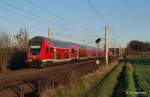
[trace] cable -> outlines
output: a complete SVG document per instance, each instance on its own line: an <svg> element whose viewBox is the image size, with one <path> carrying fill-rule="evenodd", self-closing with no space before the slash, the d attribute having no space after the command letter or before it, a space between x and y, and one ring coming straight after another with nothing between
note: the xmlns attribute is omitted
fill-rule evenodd
<svg viewBox="0 0 150 97"><path fill-rule="evenodd" d="M10 22L17 24L25 25L33 28L33 29L37 29L36 30L40 28L40 27L34 25L30 25L20 22L14 20L6 17L1 17L0 15L0 19L9 21ZM42 29L42 28L41 27L41 29Z"/></svg>
<svg viewBox="0 0 150 97"><path fill-rule="evenodd" d="M47 22L48 23L50 23L46 21L50 21L40 16L36 15L31 12L29 12L23 9L17 7L8 3L4 1L0 0L0 3L7 6L8 7L15 9L21 12L25 13L29 15L43 20Z"/></svg>
<svg viewBox="0 0 150 97"><path fill-rule="evenodd" d="M59 20L64 21L65 23L67 22L69 24L69 26L73 26L74 25L64 18L59 16L61 16L53 15L55 18L59 19ZM36 4L35 4L35 2L32 1L32 0L26 0L30 5L34 6L35 8L40 8L41 9L41 6L38 5ZM49 10L48 8L45 7L45 6L42 6L44 8L44 11L47 11L47 13L52 13L52 11ZM74 30L70 29L70 28L64 26L64 28L70 30L74 32ZM73 27L70 27L73 28ZM53 13L54 14L54 13ZM51 14L52 15L52 14ZM78 27L79 28L79 27ZM76 31L75 31L76 32Z"/></svg>
<svg viewBox="0 0 150 97"><path fill-rule="evenodd" d="M45 21L45 23L49 24L48 20L49 22L49 19L42 17L38 15L34 14L31 12L25 10L17 7L8 3L4 1L0 0L0 3L7 6L8 7L10 7L19 11L25 13L29 15L37 18L41 20ZM55 22L55 25L60 26L60 27L68 30L73 30L69 28L61 25L57 23L57 25Z"/></svg>
<svg viewBox="0 0 150 97"><path fill-rule="evenodd" d="M61 20L62 21L66 22L70 25L68 26L72 25L73 27L74 24L69 22L68 20L62 17L56 15L52 15L55 17ZM41 10L41 6L40 6L36 4L36 3L31 0L26 0L29 4L37 8L40 8ZM44 11L47 11L47 13L52 13L52 11L51 11L47 8L44 6L42 6L44 9ZM80 26L79 26L77 26L78 30L79 28L85 31L90 31L85 28ZM81 32L85 34L82 30ZM54 13L53 12L53 14L54 14ZM71 26L71 28L72 28L72 27Z"/></svg>
<svg viewBox="0 0 150 97"><path fill-rule="evenodd" d="M0 6L6 10L6 8L8 12L16 15L19 15L20 13L13 10L11 10L7 8ZM26 15L22 14L20 15L23 16L24 18L28 17ZM39 21L35 21L38 23L39 23ZM40 28L38 26L35 27ZM3 18L3 17L2 16L2 18ZM20 23L21 23L21 22L20 21ZM43 24L44 24L44 23L43 22Z"/></svg>
<svg viewBox="0 0 150 97"><path fill-rule="evenodd" d="M87 0L89 4L95 13L95 14L98 16L99 20L100 18L105 25L106 23L104 19L100 13L98 11L90 0Z"/></svg>

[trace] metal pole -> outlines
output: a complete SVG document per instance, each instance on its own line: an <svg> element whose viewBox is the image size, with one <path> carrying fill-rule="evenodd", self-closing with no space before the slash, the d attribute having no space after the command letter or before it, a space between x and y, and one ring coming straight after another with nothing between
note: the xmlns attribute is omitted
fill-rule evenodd
<svg viewBox="0 0 150 97"><path fill-rule="evenodd" d="M48 29L48 38L51 39L52 37L52 32L49 26Z"/></svg>
<svg viewBox="0 0 150 97"><path fill-rule="evenodd" d="M97 44L96 53L97 61L96 59L96 64L100 64L98 57L99 57L98 52L99 47L99 43L95 43Z"/></svg>
<svg viewBox="0 0 150 97"><path fill-rule="evenodd" d="M104 30L105 34L105 65L108 66L108 45L107 32L107 28L105 26Z"/></svg>

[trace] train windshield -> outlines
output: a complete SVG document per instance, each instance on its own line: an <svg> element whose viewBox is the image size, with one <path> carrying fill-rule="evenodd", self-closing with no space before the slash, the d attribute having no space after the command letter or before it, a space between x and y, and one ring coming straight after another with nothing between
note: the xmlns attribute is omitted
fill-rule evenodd
<svg viewBox="0 0 150 97"><path fill-rule="evenodd" d="M41 47L40 45L31 45L30 47L30 51L31 55L40 55Z"/></svg>

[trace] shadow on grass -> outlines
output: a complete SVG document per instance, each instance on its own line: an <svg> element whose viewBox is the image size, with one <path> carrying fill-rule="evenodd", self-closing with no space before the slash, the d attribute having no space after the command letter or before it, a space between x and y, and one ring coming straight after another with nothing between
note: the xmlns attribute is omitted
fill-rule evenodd
<svg viewBox="0 0 150 97"><path fill-rule="evenodd" d="M125 75L125 67L124 65L123 69L120 74L118 80L119 80L116 86L112 95L112 97L126 97L127 95L126 96L126 91L127 85L125 77L126 73Z"/></svg>
<svg viewBox="0 0 150 97"><path fill-rule="evenodd" d="M144 88L143 90L141 86L140 88L140 85L138 77L134 72L133 75L133 76L136 83L135 82L136 91L139 92L144 92ZM149 97L143 94L138 94L137 97Z"/></svg>
<svg viewBox="0 0 150 97"><path fill-rule="evenodd" d="M29 93L24 96L25 97L39 97L37 94L33 93Z"/></svg>

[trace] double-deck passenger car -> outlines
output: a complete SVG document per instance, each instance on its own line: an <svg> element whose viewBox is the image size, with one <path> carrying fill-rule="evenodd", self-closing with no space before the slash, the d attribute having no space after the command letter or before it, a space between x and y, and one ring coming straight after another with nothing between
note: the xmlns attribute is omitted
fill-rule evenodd
<svg viewBox="0 0 150 97"><path fill-rule="evenodd" d="M101 49L96 50L96 48L88 46L85 46L78 44L70 42L66 42L58 40L45 38L46 37L37 36L33 38L29 41L28 53L27 60L31 67L32 66L43 66L49 64L55 63L58 62L62 62L74 60L81 60L89 58L96 58L96 54L98 56L103 56L103 50Z"/></svg>

